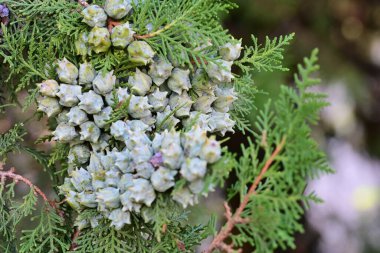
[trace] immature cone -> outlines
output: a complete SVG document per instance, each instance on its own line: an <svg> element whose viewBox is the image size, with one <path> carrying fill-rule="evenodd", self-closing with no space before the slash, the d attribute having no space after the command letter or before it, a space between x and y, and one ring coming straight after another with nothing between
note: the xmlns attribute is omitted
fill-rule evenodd
<svg viewBox="0 0 380 253"><path fill-rule="evenodd" d="M70 181L71 183L78 192L84 191L87 190L92 190L91 181L91 177L90 173L86 170L82 168L74 170L70 173L71 179Z"/></svg>
<svg viewBox="0 0 380 253"><path fill-rule="evenodd" d="M61 107L57 99L56 98L48 97L43 97L43 98L38 100L38 106L37 110L45 113L49 118L58 114L61 112Z"/></svg>
<svg viewBox="0 0 380 253"><path fill-rule="evenodd" d="M203 90L205 88L203 87L208 87L213 86L207 73L204 69L198 68L193 75L192 78L191 82L194 89L199 90L199 89ZM211 89L212 91L212 88Z"/></svg>
<svg viewBox="0 0 380 253"><path fill-rule="evenodd" d="M200 156L203 148L208 139L207 136L206 131L202 130L199 126L195 126L188 132L183 133L181 137L182 147L183 145L184 151L186 156L192 158ZM215 146L215 147L216 151L214 152L221 152L217 149L221 147Z"/></svg>
<svg viewBox="0 0 380 253"><path fill-rule="evenodd" d="M214 112L210 114L208 125L210 128L212 132L220 132L223 137L227 131L234 132L233 128L235 124L235 123L231 118L230 120L230 115L227 113Z"/></svg>
<svg viewBox="0 0 380 253"><path fill-rule="evenodd" d="M97 205L96 201L96 197L95 193L86 193L83 191L84 192L80 192L77 196L78 196L78 202L82 205L86 207L93 208L95 208Z"/></svg>
<svg viewBox="0 0 380 253"><path fill-rule="evenodd" d="M191 206L198 203L198 200L197 195L193 194L187 187L184 187L184 188L173 192L173 200L174 200L181 204L183 208L187 208L189 205Z"/></svg>
<svg viewBox="0 0 380 253"><path fill-rule="evenodd" d="M125 173L129 173L133 172L133 171L130 166L131 162L131 156L129 150L123 150L125 151L118 152L114 152L115 164L115 165L121 172ZM129 174L127 175L131 175L131 176L133 175Z"/></svg>
<svg viewBox="0 0 380 253"><path fill-rule="evenodd" d="M111 37L113 47L124 48L133 41L133 36L135 33L130 27L129 23L128 22L123 24L115 26L112 30Z"/></svg>
<svg viewBox="0 0 380 253"><path fill-rule="evenodd" d="M155 170L153 166L150 162L145 162L143 163L137 164L135 167L136 176L139 177L146 179L151 179L151 177Z"/></svg>
<svg viewBox="0 0 380 253"><path fill-rule="evenodd" d="M98 152L103 151L109 146L110 135L103 133L102 133L99 138L98 142L96 143L91 143L91 147L94 152Z"/></svg>
<svg viewBox="0 0 380 253"><path fill-rule="evenodd" d="M132 182L132 186L128 186L127 190L122 194L121 195L120 199L123 207L122 210L125 211L133 211L139 213L142 205L140 203L136 203L136 202L132 200L132 192L128 189L130 188L134 185L133 184ZM133 180L132 181L133 183Z"/></svg>
<svg viewBox="0 0 380 253"><path fill-rule="evenodd" d="M69 121L69 117L67 115L69 112L69 110L65 109L61 111L62 112L58 114L56 118L58 124L61 123L68 123ZM39 101L38 102L39 104Z"/></svg>
<svg viewBox="0 0 380 253"><path fill-rule="evenodd" d="M137 164L148 162L152 156L153 155L151 147L148 145L139 145L131 149L131 156L134 163Z"/></svg>
<svg viewBox="0 0 380 253"><path fill-rule="evenodd" d="M83 16L83 22L84 22L90 26L93 27L103 27L106 25L107 17L106 13L105 12L100 6L96 5L90 5L84 9L81 13Z"/></svg>
<svg viewBox="0 0 380 253"><path fill-rule="evenodd" d="M180 135L179 133L174 131L174 130L169 131L171 132L165 131L163 134L163 138L162 140L160 152L162 153L163 163L164 166L170 169L179 169L183 160L183 150L181 146Z"/></svg>
<svg viewBox="0 0 380 253"><path fill-rule="evenodd" d="M55 97L57 94L59 90L59 84L54 80L47 80L40 83L38 83L37 86L41 95L51 97Z"/></svg>
<svg viewBox="0 0 380 253"><path fill-rule="evenodd" d="M225 113L229 111L231 109L233 102L237 99L237 95L233 88L224 87L218 88L220 87L216 88L215 93L217 97L216 101L214 102L213 107L216 111Z"/></svg>
<svg viewBox="0 0 380 253"><path fill-rule="evenodd" d="M169 104L172 110L175 110L175 116L179 118L187 117L190 115L190 111L193 103L194 103L189 96L186 91L183 91L182 94L178 95L179 94L172 93L169 100Z"/></svg>
<svg viewBox="0 0 380 253"><path fill-rule="evenodd" d="M204 177L206 173L207 169L207 162L198 158L187 158L183 164L182 164L180 172L181 174L186 180L191 182Z"/></svg>
<svg viewBox="0 0 380 253"><path fill-rule="evenodd" d="M241 45L242 44L241 41L236 41L233 43L230 42L223 46L219 49L219 53L222 58L227 61L233 61L237 60L240 56L242 49L243 49Z"/></svg>
<svg viewBox="0 0 380 253"><path fill-rule="evenodd" d="M208 114L201 113L196 111L192 111L187 119L183 120L183 123L184 127L189 128L196 126L200 128L200 129L204 131L209 132L211 131L211 128L209 127L210 115Z"/></svg>
<svg viewBox="0 0 380 253"><path fill-rule="evenodd" d="M144 41L133 41L128 47L128 51L130 59L130 61L139 64L146 65L151 62L153 61L153 56L154 58L155 53L148 43Z"/></svg>
<svg viewBox="0 0 380 253"><path fill-rule="evenodd" d="M120 205L120 200L119 189L111 187L106 187L108 188L100 189L96 194L96 198L101 208L102 206L104 209L109 208L118 208Z"/></svg>
<svg viewBox="0 0 380 253"><path fill-rule="evenodd" d="M86 164L90 157L90 149L85 145L83 145L79 144L81 145L76 145L71 148L68 157L68 162L71 164L75 163L82 164Z"/></svg>
<svg viewBox="0 0 380 253"><path fill-rule="evenodd" d="M99 113L98 114L94 114L94 121L96 125L100 128L103 128L106 124L107 121L110 120L112 112L113 112L112 108L109 106L105 108Z"/></svg>
<svg viewBox="0 0 380 253"><path fill-rule="evenodd" d="M149 182L148 180L140 178L141 179L134 179L133 181L133 185L129 189L131 192L131 200L139 204L144 204L147 206L151 206L156 197L154 190L152 186Z"/></svg>
<svg viewBox="0 0 380 253"><path fill-rule="evenodd" d="M76 132L74 127L69 125L65 123L60 123L52 133L54 136L53 140L59 141L65 143L72 141L77 137L78 137L78 133Z"/></svg>
<svg viewBox="0 0 380 253"><path fill-rule="evenodd" d="M96 70L94 68L91 63L86 63L88 62L80 64L79 73L79 83L80 85L87 84L91 84L92 82L95 78L97 74Z"/></svg>
<svg viewBox="0 0 380 253"><path fill-rule="evenodd" d="M105 183L107 186L114 187L118 187L120 179L120 171L113 167L111 169L109 165L106 173L105 176ZM109 158L106 160L110 161L106 163L112 163L112 165L114 164L114 160L112 154L110 155L107 154L106 158Z"/></svg>
<svg viewBox="0 0 380 253"><path fill-rule="evenodd" d="M78 40L76 41L75 42L76 53L79 55L85 56L91 52L91 49L88 44L88 35L86 32L82 32L79 36Z"/></svg>
<svg viewBox="0 0 380 253"><path fill-rule="evenodd" d="M129 77L128 82L131 86L132 84L131 90L134 95L144 96L150 89L152 85L152 81L151 77L146 74L142 72L137 68L135 74Z"/></svg>
<svg viewBox="0 0 380 253"><path fill-rule="evenodd" d="M214 62L216 63L210 62L209 63L207 67L207 72L209 76L214 82L221 83L227 83L231 82L234 77L231 71L232 66L233 62L231 61L227 61L219 59Z"/></svg>
<svg viewBox="0 0 380 253"><path fill-rule="evenodd" d="M175 185L175 176L177 173L177 171L168 169L163 167L161 167L153 173L151 177L152 184L155 190L160 192L164 192L166 191Z"/></svg>
<svg viewBox="0 0 380 253"><path fill-rule="evenodd" d="M77 126L89 120L86 113L77 106L74 107L73 106L67 114L68 119L68 123L69 123L74 126Z"/></svg>
<svg viewBox="0 0 380 253"><path fill-rule="evenodd" d="M77 85L75 85L61 84L59 87L59 91L56 96L60 98L59 103L64 106L69 107L75 106L79 101L79 97L81 96L82 92L82 87Z"/></svg>
<svg viewBox="0 0 380 253"><path fill-rule="evenodd" d="M145 97L131 95L130 103L128 109L129 114L134 118L142 118L151 116L151 113L150 108L152 107L148 102L148 97L144 96Z"/></svg>
<svg viewBox="0 0 380 253"><path fill-rule="evenodd" d="M105 1L104 10L107 12L108 16L109 16L115 19L121 19L127 15L132 8L131 1L129 0L107 0Z"/></svg>
<svg viewBox="0 0 380 253"><path fill-rule="evenodd" d="M153 111L157 112L159 111L163 111L167 105L169 101L169 100L167 97L168 92L161 92L158 87L157 89L156 87L155 91L148 96L149 104L153 107Z"/></svg>
<svg viewBox="0 0 380 253"><path fill-rule="evenodd" d="M110 34L107 28L94 27L89 34L88 43L92 50L96 53L107 52L111 45Z"/></svg>
<svg viewBox="0 0 380 253"><path fill-rule="evenodd" d="M191 84L189 76L190 72L190 70L184 70L179 68L175 68L172 72L172 74L169 80L168 81L168 85L169 89L177 93L177 94L181 94L183 90L187 91L191 88Z"/></svg>
<svg viewBox="0 0 380 253"><path fill-rule="evenodd" d="M79 202L77 201L78 197L78 193L74 192L76 191L74 191L69 190L71 191L65 192L64 191L66 201L72 208L77 210L81 207Z"/></svg>
<svg viewBox="0 0 380 253"><path fill-rule="evenodd" d="M173 111L174 110L171 110L169 105L168 105L163 112L157 112L156 123L156 128L160 127L160 129L171 129L175 127L180 121L180 120L175 117Z"/></svg>
<svg viewBox="0 0 380 253"><path fill-rule="evenodd" d="M88 121L80 125L80 130L81 128L80 135L80 140L84 141L88 141L94 143L98 142L101 132L99 128L96 126L94 122Z"/></svg>
<svg viewBox="0 0 380 253"><path fill-rule="evenodd" d="M115 227L115 229L119 230L123 228L125 224L131 224L130 213L122 210L123 209L118 208L113 210L108 217L111 221L111 225Z"/></svg>
<svg viewBox="0 0 380 253"><path fill-rule="evenodd" d="M93 81L93 87L95 92L101 95L105 95L113 90L114 87L116 82L116 76L113 75L113 71L105 73L100 72L98 74Z"/></svg>
<svg viewBox="0 0 380 253"><path fill-rule="evenodd" d="M90 90L90 91L83 94L84 95L79 96L80 102L79 104L79 108L83 110L89 114L94 114L99 113L102 109L104 104L103 101L102 97L94 92L95 91Z"/></svg>
<svg viewBox="0 0 380 253"><path fill-rule="evenodd" d="M221 157L221 150L220 143L214 139L210 138L211 139L207 139L205 143L202 147L200 154L200 157L209 163L214 163L220 159Z"/></svg>
<svg viewBox="0 0 380 253"><path fill-rule="evenodd" d="M150 67L138 66L152 62L154 53L146 42L134 41L128 46L129 56L138 67L133 75L126 71L129 78L121 78L118 82L112 71L98 73L89 62L81 64L76 77L70 69L70 65L66 62L60 71L61 78L71 78L71 84L62 83L56 93L56 82L51 85L46 80L47 88L39 84L42 93L53 97L42 97L39 102L41 109L51 116L56 115L61 111L60 103L66 107L57 118L58 126L53 133L54 140L69 144L70 150L68 157L69 175L60 189L71 206L79 211L89 207L97 210L102 217L108 219L117 230L130 223L130 212L145 213L156 199L156 194L164 192L184 207L197 203L197 195L210 186L207 177L208 166L218 161L221 156L221 145L213 138L208 138L207 134L213 131L224 134L232 129L234 122L227 113L234 99L234 90L226 84L212 82L206 71L200 69L191 74L192 84L190 80L190 69L174 68L171 63L157 57ZM96 226L98 222L96 217L91 220L87 218L79 217L76 222L79 227ZM124 118L112 123L111 119L119 117L119 109L125 109ZM213 75L224 78L222 72L218 69ZM176 125L181 131L174 130ZM80 85L76 85L78 78ZM51 108L56 108L50 113Z"/></svg>
<svg viewBox="0 0 380 253"><path fill-rule="evenodd" d="M113 137L117 140L123 141L126 139L127 139L128 132L127 131L127 124L123 121L120 120L113 123L112 124L110 128L110 132Z"/></svg>
<svg viewBox="0 0 380 253"><path fill-rule="evenodd" d="M173 65L169 62L161 58L159 58L153 62L150 66L149 72L148 73L152 78L154 83L159 86L163 84L171 75L173 69Z"/></svg>
<svg viewBox="0 0 380 253"><path fill-rule="evenodd" d="M204 191L205 184L203 180L199 179L199 180L192 181L189 185L190 186L188 186L191 192L198 195L198 194L202 193L203 189Z"/></svg>
<svg viewBox="0 0 380 253"><path fill-rule="evenodd" d="M132 150L136 147L138 147L142 145L146 146L150 146L151 145L151 141L144 131L127 129L127 130L129 134L125 140L124 138L124 141L127 149ZM131 134L132 132L133 134L133 135Z"/></svg>
<svg viewBox="0 0 380 253"><path fill-rule="evenodd" d="M201 93L201 95L196 99L194 104L193 107L196 111L198 111L202 113L208 113L212 112L212 108L211 106L217 98L215 96L205 93Z"/></svg>
<svg viewBox="0 0 380 253"><path fill-rule="evenodd" d="M63 60L59 61L58 60L58 65L56 69L56 71L60 80L61 81L68 84L75 84L79 74L79 72L77 68L74 64L70 62L65 58Z"/></svg>

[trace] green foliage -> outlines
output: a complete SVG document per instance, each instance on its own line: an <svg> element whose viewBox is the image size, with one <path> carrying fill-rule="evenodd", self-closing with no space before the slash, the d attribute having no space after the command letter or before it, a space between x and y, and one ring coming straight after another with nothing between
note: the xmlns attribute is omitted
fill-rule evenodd
<svg viewBox="0 0 380 253"><path fill-rule="evenodd" d="M36 33L37 27L35 23L31 23L26 25L20 29L16 27L7 28L3 28L4 33L3 44L0 44L0 57L3 57L3 61L9 65L10 69L6 82L17 83L17 86L10 89L9 90L14 93L11 95L15 96L15 93L25 88L30 87L39 80L48 78L50 74L45 71L46 67L52 64L51 60L53 56L51 53L51 49L41 46L42 41L35 39L34 34ZM13 35L17 32L17 36ZM24 51L27 49L27 53Z"/></svg>
<svg viewBox="0 0 380 253"><path fill-rule="evenodd" d="M23 141L23 137L26 133L23 127L23 124L16 124L16 125L5 133L0 135L0 158L1 160L5 160L7 154L10 152L14 151L14 149L19 143Z"/></svg>
<svg viewBox="0 0 380 253"><path fill-rule="evenodd" d="M309 201L318 201L317 197L313 194L304 197L304 192L308 179L322 172L327 173L331 172L323 152L319 150L317 143L310 138L311 132L310 123L316 123L320 109L326 105L323 95L309 91L310 87L318 83L319 79L315 79L311 76L318 70L317 59L318 50L314 50L310 58L305 58L304 65L298 65L299 73L295 78L297 92L293 89L283 86L278 100L269 103L260 112L256 120L255 140L250 142L248 146L242 148L243 154L239 159L236 169L236 175L238 179L228 192L230 199L238 195L241 200L247 193L248 188L259 174L264 165L281 141L285 141L284 149L267 172L243 212L243 218L249 218L249 223L236 225L240 233L231 236L234 246L239 247L247 243L255 247L255 252L272 252L277 248L295 247L293 236L295 232L302 232L303 230L300 220L304 211L302 203L307 207Z"/></svg>
<svg viewBox="0 0 380 253"><path fill-rule="evenodd" d="M138 34L150 34L151 36L145 40L164 58L169 58L180 65L187 65L192 67L194 63L197 67L201 66L205 67L207 62L211 62L215 61L215 51L210 50L209 43L217 47L222 45L231 40L231 36L227 32L220 24L220 14L228 11L237 6L228 0L177 0L147 1L140 0L135 16L133 14L133 22L136 26L136 30ZM151 23L152 31L148 32L146 26Z"/></svg>
<svg viewBox="0 0 380 253"><path fill-rule="evenodd" d="M35 210L35 206L37 199L32 188L27 195L24 196L21 204L14 200L15 196L14 188L16 183L6 185L0 185L0 246L1 252L10 253L17 252L18 239L17 238L17 230L23 218L28 216Z"/></svg>
<svg viewBox="0 0 380 253"><path fill-rule="evenodd" d="M75 10L78 6L74 1L58 0L40 0L36 1L28 0L11 0L6 2L11 11L13 17L11 25L7 28L2 28L4 34L0 48L0 60L7 64L9 68L8 76L4 81L13 98L15 98L15 94L25 88L35 89L34 85L41 80L54 77L54 65L55 59L63 58L65 56L69 58L74 54L74 42L84 25L80 21L80 14ZM31 92L27 104L34 100L36 93Z"/></svg>
<svg viewBox="0 0 380 253"><path fill-rule="evenodd" d="M285 71L289 69L282 67L284 47L287 46L294 37L294 33L288 35L277 38L271 39L267 36L264 46L260 45L256 37L252 35L253 46L249 46L245 47L244 54L242 58L235 63L243 72L243 73L248 74L253 69L257 71L272 71L276 70Z"/></svg>
<svg viewBox="0 0 380 253"><path fill-rule="evenodd" d="M26 134L23 124L15 124L12 128L5 133L0 135L0 157L4 162L8 153L13 152L23 152L31 156L35 160L42 166L44 170L50 173L51 178L54 178L53 172L53 168L54 167L50 166L54 164L49 161L49 155L42 151L40 151L30 147L23 146L22 141L23 143L23 138ZM66 157L61 157L68 153L68 151L65 153L60 151L61 161Z"/></svg>
<svg viewBox="0 0 380 253"><path fill-rule="evenodd" d="M259 92L254 85L251 73L253 71L268 71L272 72L276 70L281 71L287 71L288 69L282 66L283 54L286 46L288 46L290 42L294 37L294 33L286 36L272 39L272 40L267 37L264 46L260 45L256 37L252 36L253 46L246 46L244 49L242 58L234 63L238 66L243 74L242 76L237 76L234 81L234 87L238 95L238 99L234 104L234 109L231 114L232 118L236 121L237 128L245 134L246 131L252 133L252 128L247 118L256 108L254 98Z"/></svg>
<svg viewBox="0 0 380 253"><path fill-rule="evenodd" d="M39 219L39 224L35 228L28 230L24 230L21 239L20 248L19 253L27 253L31 252L40 253L44 253L65 252L69 250L70 245L70 241L67 235L67 232L63 225L64 221L63 217L57 214L55 210L48 206L41 211L41 214L32 219Z"/></svg>
<svg viewBox="0 0 380 253"><path fill-rule="evenodd" d="M253 130L247 118L255 109L254 97L258 94L251 75L254 71L286 71L282 64L284 50L295 35L291 34L271 40L267 37L264 46L253 36L253 46L247 46L240 60L235 62L241 72L235 76L233 85L238 97L231 115L239 130L254 137L242 151L241 157L223 148L223 158L213 165L205 180L204 195L217 187L223 187L226 180L232 172L238 179L227 192L229 200L235 197L242 199L277 145L285 139L285 148L272 165L243 212L243 218L250 218L250 223L237 225L237 233L230 237L237 248L248 243L255 247L255 252L272 252L277 248L294 247L293 234L303 229L299 221L309 201L320 201L314 194L303 196L307 178L315 177L322 172L332 172L325 162L325 157L311 137L310 125L317 123L319 110L326 105L323 95L311 92L309 88L319 82L311 76L317 71L317 50L305 61L305 65L299 65L299 74L295 76L296 90L283 85L278 100L269 103L257 113ZM111 49L106 53L81 58L76 56L74 44L80 33L89 29L81 20L82 7L75 0L8 0L7 4L12 12L11 26L1 28L4 32L0 48L1 71L0 76L0 111L11 104L5 104L3 90L10 94L10 100L15 100L18 92L28 90L28 96L23 103L25 108L29 108L34 102L38 92L35 84L44 79L55 78L55 60L65 57L76 64L83 60L91 61L98 70L114 70L118 78L127 77L136 64L131 64L126 50ZM233 39L220 24L220 15L237 6L228 0L139 0L131 15L137 35L151 45L160 56L167 58L181 66L206 68L209 62L215 62L218 48ZM189 226L186 211L176 205L169 196L160 195L148 210L142 210L143 216L131 215L132 223L119 231L114 229L107 220L99 220L99 227L82 229L75 242L77 246L75 252L113 253L120 252L158 253L165 252L194 252L196 247L207 237L215 233L215 219L204 225ZM0 251L7 253L69 252L71 243L70 236L74 234L74 219L71 208L63 204L54 209L46 204L33 220L35 226L19 235L23 219L33 214L38 200L32 190L19 201L15 201L15 182L2 181L0 185ZM62 184L67 172L67 158L70 148L68 144L57 143L49 154L24 146L22 142L26 133L22 124L16 124L13 128L0 136L0 159L4 161L9 152L26 152L39 162L49 174L55 190ZM127 119L130 100L120 104L115 93L114 110L108 123ZM92 218L99 212L88 209L80 213L81 218ZM178 106L157 128L159 130L168 118L182 107ZM185 186L186 181L178 181L175 190ZM36 142L50 140L52 136L46 136ZM104 1L92 1L102 5ZM150 222L145 222L142 218L149 218ZM147 25L153 28L149 32Z"/></svg>
<svg viewBox="0 0 380 253"><path fill-rule="evenodd" d="M61 143L57 143L53 148L48 158L47 164L50 177L53 181L54 185L54 189L58 192L57 187L63 183L63 179L66 174L67 168L67 157L69 153L70 148L69 145ZM58 165L60 164L61 166Z"/></svg>
<svg viewBox="0 0 380 253"><path fill-rule="evenodd" d="M108 221L102 220L99 222L99 226L82 230L76 242L78 246L74 252L83 253L91 252L98 253L111 253L132 252L151 253L194 252L194 247L198 245L203 240L213 232L212 228L216 219L212 219L208 225L191 226L186 224L187 218L186 212L180 211L178 207L173 207L173 202L168 198L160 198L154 205L149 214L150 218L157 219L154 223L146 223L138 217L132 217L132 224L125 226L122 230L118 231L111 227ZM92 217L97 213L87 210L82 213L82 217Z"/></svg>
<svg viewBox="0 0 380 253"><path fill-rule="evenodd" d="M203 192L203 194L206 194L211 191L215 189L215 187L223 187L225 183L231 172L236 165L235 155L230 152L228 152L227 148L223 148L223 154L222 158L211 166L211 173L205 179L205 184Z"/></svg>
<svg viewBox="0 0 380 253"><path fill-rule="evenodd" d="M130 103L131 97L133 96L129 95L125 102L121 103L118 100L118 98L115 92L114 93L114 101L113 99L114 105L112 106L114 111L112 113L110 119L105 123L107 124L111 124L119 120L129 119L128 118L128 110Z"/></svg>
<svg viewBox="0 0 380 253"><path fill-rule="evenodd" d="M244 135L246 131L252 133L251 127L248 119L247 118L253 111L256 107L255 106L255 96L259 92L253 82L252 76L249 73L240 77L235 78L234 83L234 88L238 95L238 99L235 102L233 106L234 107L231 113L232 117L236 122L237 127Z"/></svg>

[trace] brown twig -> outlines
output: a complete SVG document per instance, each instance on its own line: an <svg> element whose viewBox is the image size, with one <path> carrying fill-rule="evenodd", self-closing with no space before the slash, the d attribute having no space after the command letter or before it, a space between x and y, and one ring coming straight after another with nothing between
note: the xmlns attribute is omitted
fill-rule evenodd
<svg viewBox="0 0 380 253"><path fill-rule="evenodd" d="M72 236L71 240L72 242L70 246L70 251L72 251L76 250L77 246L78 246L75 241L77 241L75 240L79 237L80 233L80 230L78 229L77 228Z"/></svg>
<svg viewBox="0 0 380 253"><path fill-rule="evenodd" d="M84 7L88 7L89 5L86 0L78 0L78 3Z"/></svg>
<svg viewBox="0 0 380 253"><path fill-rule="evenodd" d="M109 18L107 21L107 28L110 33L112 33L112 29L116 26L120 25L121 23L119 21L115 21L115 20Z"/></svg>
<svg viewBox="0 0 380 253"><path fill-rule="evenodd" d="M15 173L15 169L13 168L7 171L3 171L3 166L0 162L0 176L1 184L3 184L5 183L5 179L8 178L13 179L16 183L20 181L21 181L28 185L34 192L36 196L41 196L45 202L49 203L52 207L54 207L53 205L39 187L35 186L31 181L24 177Z"/></svg>
<svg viewBox="0 0 380 253"><path fill-rule="evenodd" d="M178 250L183 252L186 251L186 247L184 243L185 242L179 241L181 240L176 240L176 242Z"/></svg>
<svg viewBox="0 0 380 253"><path fill-rule="evenodd" d="M226 210L225 214L227 221L225 225L215 237L212 242L208 248L204 253L212 253L215 249L219 249L229 253L233 252L233 245L229 245L224 242L231 234L233 229L234 229L235 225L240 224L248 223L249 219L245 219L241 216L244 210L251 198L256 192L256 189L261 181L264 175L270 167L276 158L282 150L285 144L286 140L284 137L264 165L259 174L249 189L248 193L244 197L242 201L237 209L233 215L229 206L225 201L224 205Z"/></svg>

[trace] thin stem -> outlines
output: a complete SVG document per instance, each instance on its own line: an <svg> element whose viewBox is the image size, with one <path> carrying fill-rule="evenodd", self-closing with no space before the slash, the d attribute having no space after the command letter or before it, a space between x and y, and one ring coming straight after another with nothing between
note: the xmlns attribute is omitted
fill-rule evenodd
<svg viewBox="0 0 380 253"><path fill-rule="evenodd" d="M77 241L75 240L79 237L80 233L80 230L78 229L77 228L72 236L71 240L72 242L70 246L70 251L72 251L76 250L77 246L78 246L75 241Z"/></svg>
<svg viewBox="0 0 380 253"><path fill-rule="evenodd" d="M4 165L0 164L0 180L3 185L6 178L10 178L16 182L16 183L20 181L24 182L26 184L34 191L35 195L37 195L41 196L44 200L44 201L48 203L52 206L51 202L49 200L39 187L35 186L31 181L24 177L20 175L14 173L15 171L14 167L7 171L2 171L3 166Z"/></svg>
<svg viewBox="0 0 380 253"><path fill-rule="evenodd" d="M242 214L248 203L253 195L256 194L256 189L263 178L264 175L272 165L276 158L282 150L286 142L286 138L283 138L279 144L266 162L245 196L237 209L233 215L230 208L226 202L224 204L226 210L225 215L227 220L226 224L215 237L212 242L208 248L204 253L212 253L215 249L219 249L228 252L232 252L232 245L227 245L224 241L231 235L232 231L237 224L241 224L248 223L250 220L242 218Z"/></svg>
<svg viewBox="0 0 380 253"><path fill-rule="evenodd" d="M163 27L163 28L156 31L155 32L143 35L140 35L136 34L135 33L134 38L139 39L146 39L154 37L158 35L163 32L164 32L172 27L176 22L171 22L173 23L170 23Z"/></svg>

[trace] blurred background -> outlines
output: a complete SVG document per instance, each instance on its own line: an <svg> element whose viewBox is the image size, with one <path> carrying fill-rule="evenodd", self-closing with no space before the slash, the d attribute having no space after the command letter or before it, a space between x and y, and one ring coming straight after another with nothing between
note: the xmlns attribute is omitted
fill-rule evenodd
<svg viewBox="0 0 380 253"><path fill-rule="evenodd" d="M225 20L225 24L236 38L242 37L246 44L250 43L250 33L264 41L266 35L273 37L295 32L296 36L286 55L285 64L291 71L287 73L255 73L255 81L259 89L276 94L280 83L292 83L292 75L296 70L296 65L316 47L320 48L320 75L323 81L318 89L328 94L328 99L331 105L322 112L322 122L315 128L314 135L323 149L327 151L331 165L336 171L335 175L322 176L319 180L310 183L309 188L315 190L326 203L311 207L305 217L306 232L297 236L297 249L285 252L310 253L371 253L380 252L380 0L236 0L240 7L232 12ZM257 98L258 107L267 99L264 95Z"/></svg>
<svg viewBox="0 0 380 253"><path fill-rule="evenodd" d="M296 38L288 49L284 64L291 71L283 73L254 73L255 83L262 91L268 91L275 96L281 83L292 83L292 75L296 70L296 65L316 47L320 48L320 75L323 81L317 89L328 94L328 99L331 105L322 112L322 122L315 128L314 136L327 153L332 166L336 171L335 175L322 176L319 180L311 182L309 188L318 193L325 203L321 205L313 206L306 214L304 220L306 230L304 234L297 235L297 249L277 252L314 253L373 253L380 252L380 0L234 0L241 6L225 18L225 25L236 38L242 37L245 44L250 44L250 33L264 41L266 35L273 37L295 32ZM41 167L32 159L25 155L14 154L8 163L14 165L23 174L45 190L49 189L48 176L41 176ZM15 123L33 115L34 107L25 113L14 107L8 109L6 117L0 118L0 133L4 132ZM46 134L45 121L33 120L26 122L27 131L26 142L31 145L37 138ZM209 212L223 212L221 193L217 193L212 195L205 204ZM257 96L257 107L265 103L268 97ZM48 144L39 144L39 148L43 150L49 149ZM198 209L192 214L198 217L203 211Z"/></svg>

